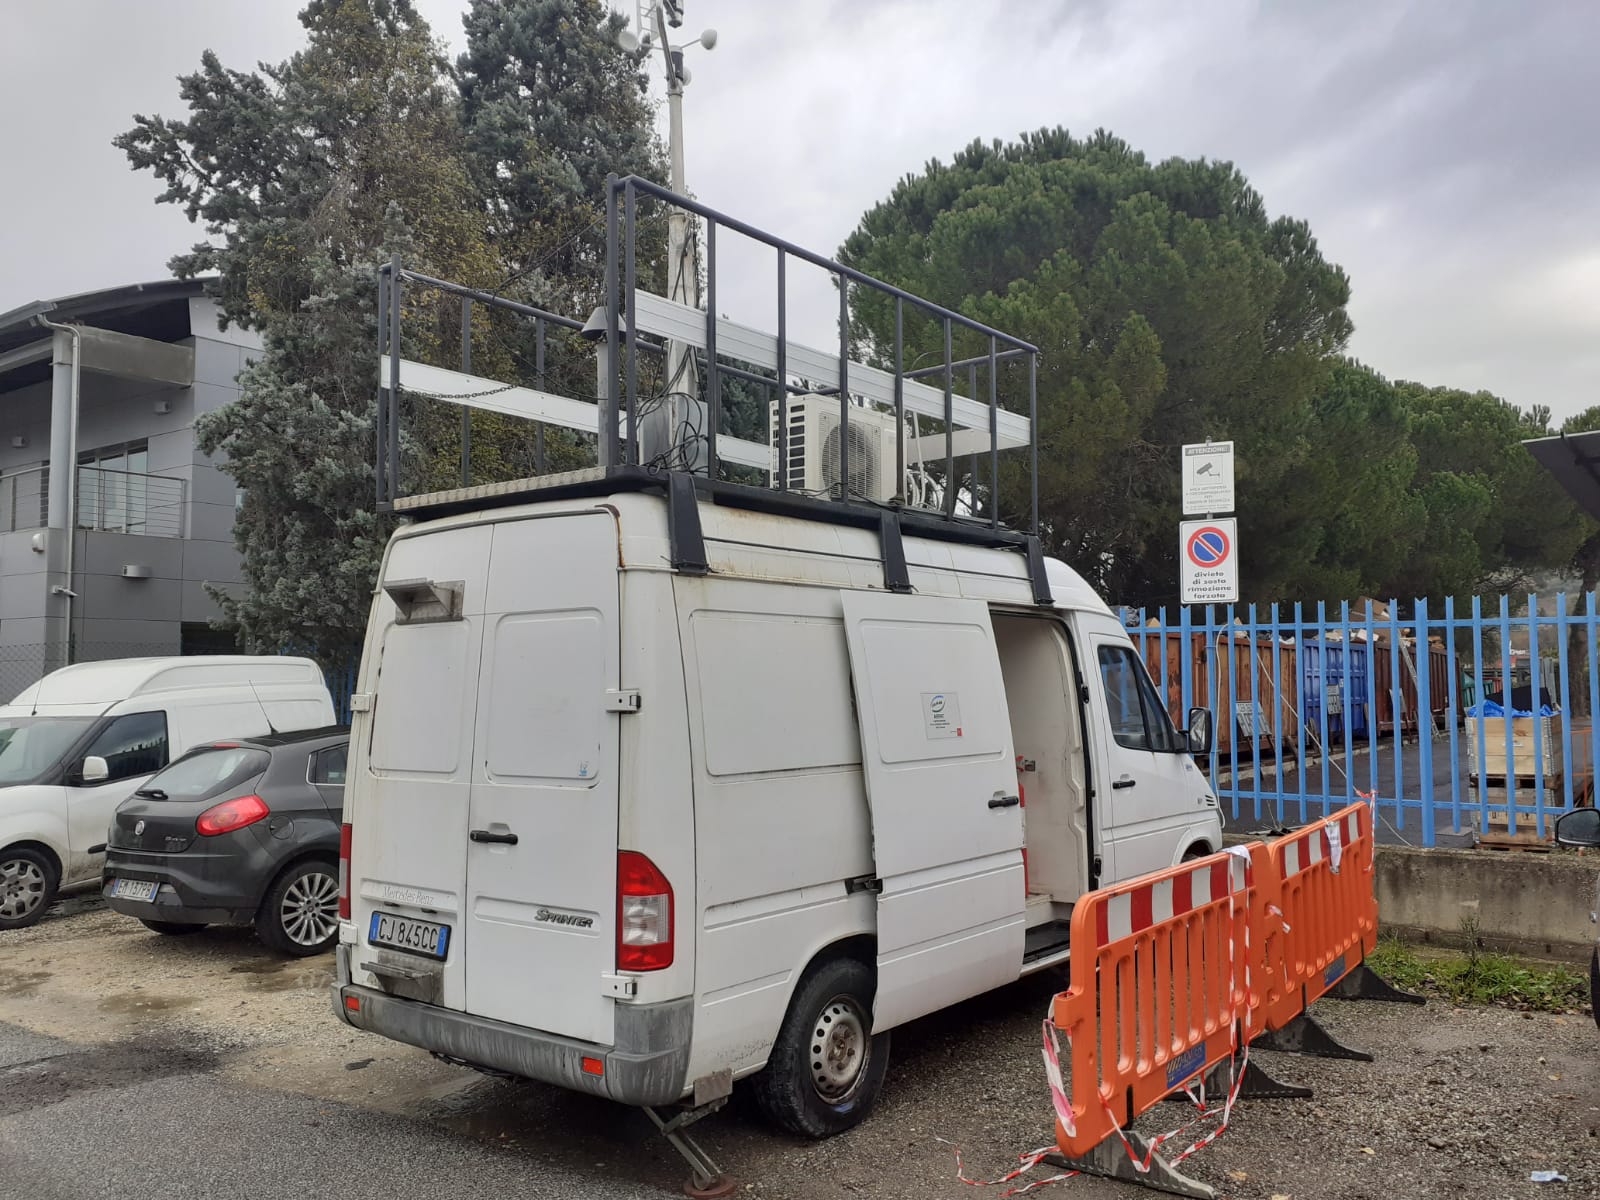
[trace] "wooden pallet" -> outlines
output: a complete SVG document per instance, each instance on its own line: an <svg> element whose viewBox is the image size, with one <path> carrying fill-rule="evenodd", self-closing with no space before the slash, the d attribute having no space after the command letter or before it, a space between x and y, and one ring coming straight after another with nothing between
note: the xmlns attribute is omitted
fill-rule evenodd
<svg viewBox="0 0 1600 1200"><path fill-rule="evenodd" d="M1536 833L1511 833L1490 831L1479 836L1478 845L1482 848L1503 851L1517 851L1533 853L1551 853L1555 848L1554 840L1540 839Z"/></svg>

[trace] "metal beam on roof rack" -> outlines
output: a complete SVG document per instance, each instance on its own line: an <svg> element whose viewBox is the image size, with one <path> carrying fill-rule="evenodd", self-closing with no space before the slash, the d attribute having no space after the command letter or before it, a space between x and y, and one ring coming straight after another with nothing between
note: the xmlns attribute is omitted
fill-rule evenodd
<svg viewBox="0 0 1600 1200"><path fill-rule="evenodd" d="M400 389L423 397L595 434L601 428L598 404L401 358L398 377ZM731 463L771 471L773 463L769 446L724 434L718 437L718 457ZM380 367L386 378L391 359L386 355L380 356Z"/></svg>
<svg viewBox="0 0 1600 1200"><path fill-rule="evenodd" d="M687 343L702 351L706 349L706 314L652 293L641 291L634 293L634 329ZM716 354L774 371L779 365L777 337L724 318L716 320ZM820 386L838 390L840 361L837 351L823 351L791 341L786 343L786 370ZM896 382L894 373L849 359L847 381L850 392L891 410L895 408ZM990 449L990 405L965 397L952 397L953 425L959 430L981 431L981 440L973 442L973 451ZM906 378L903 382L904 410L942 421L946 415L944 392ZM1024 416L999 409L994 416L999 445L1001 449L1027 446L1031 440L1030 421ZM944 457L944 437L939 435L940 457Z"/></svg>

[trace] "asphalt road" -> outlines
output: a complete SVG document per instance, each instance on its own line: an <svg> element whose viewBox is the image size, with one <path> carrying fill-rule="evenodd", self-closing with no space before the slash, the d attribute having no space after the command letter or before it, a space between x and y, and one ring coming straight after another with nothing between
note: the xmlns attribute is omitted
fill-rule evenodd
<svg viewBox="0 0 1600 1200"><path fill-rule="evenodd" d="M0 1198L23 1200L302 1200L306 1197L481 1200L527 1197L673 1197L687 1171L639 1112L542 1085L487 1079L337 1023L327 1008L328 959L277 960L244 931L214 930L181 939L162 938L88 900L77 900L28 931L0 934ZM1324 1002L1318 1014L1345 1041L1376 1053L1375 1064L1257 1054L1276 1076L1317 1088L1314 1102L1242 1102L1227 1133L1184 1167L1237 1200L1459 1199L1462 1195L1547 1200L1555 1193L1527 1181L1530 1169L1559 1168L1572 1180L1567 1195L1600 1195L1600 1036L1587 1013L1560 1016ZM1039 1021L1061 977L1027 980L896 1031L885 1095L873 1116L853 1132L815 1144L772 1134L737 1088L732 1105L695 1127L703 1143L741 1183L740 1195L801 1200L934 1200L975 1195L956 1179L951 1143L961 1146L974 1177L1003 1174L1017 1153L1051 1140L1052 1121L1039 1058ZM1081 1177L1043 1194L1107 1200L1141 1195L1118 1183ZM1183 1106L1165 1104L1140 1122L1150 1133L1184 1122Z"/></svg>

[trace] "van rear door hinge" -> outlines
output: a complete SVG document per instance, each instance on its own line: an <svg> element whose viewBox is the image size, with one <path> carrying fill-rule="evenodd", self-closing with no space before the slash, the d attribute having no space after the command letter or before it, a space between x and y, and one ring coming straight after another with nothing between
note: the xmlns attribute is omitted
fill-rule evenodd
<svg viewBox="0 0 1600 1200"><path fill-rule="evenodd" d="M349 703L351 712L368 712L372 710L374 696L370 693L358 693L351 694Z"/></svg>
<svg viewBox="0 0 1600 1200"><path fill-rule="evenodd" d="M608 690L605 694L605 711L609 712L632 713L640 711L642 704L641 693L637 690Z"/></svg>
<svg viewBox="0 0 1600 1200"><path fill-rule="evenodd" d="M882 879L872 876L863 876L845 880L846 894L853 894L861 892L881 893L883 889Z"/></svg>
<svg viewBox="0 0 1600 1200"><path fill-rule="evenodd" d="M632 976L613 974L603 974L601 978L602 988L602 995L618 998L636 998L638 991L638 979Z"/></svg>

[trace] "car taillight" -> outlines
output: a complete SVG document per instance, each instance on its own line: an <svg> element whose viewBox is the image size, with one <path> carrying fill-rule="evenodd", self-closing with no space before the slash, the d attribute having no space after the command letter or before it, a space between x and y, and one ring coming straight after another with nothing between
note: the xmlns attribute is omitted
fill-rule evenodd
<svg viewBox="0 0 1600 1200"><path fill-rule="evenodd" d="M352 826L347 823L341 826L339 858L339 916L341 920L349 920L351 916L350 865L352 846Z"/></svg>
<svg viewBox="0 0 1600 1200"><path fill-rule="evenodd" d="M668 967L673 963L674 946L671 884L645 855L629 851L620 851L617 862L618 898L617 970L650 971Z"/></svg>
<svg viewBox="0 0 1600 1200"><path fill-rule="evenodd" d="M215 836L232 832L259 821L268 816L270 811L265 801L256 795L247 795L225 801L203 812L196 820L196 831L202 836Z"/></svg>

